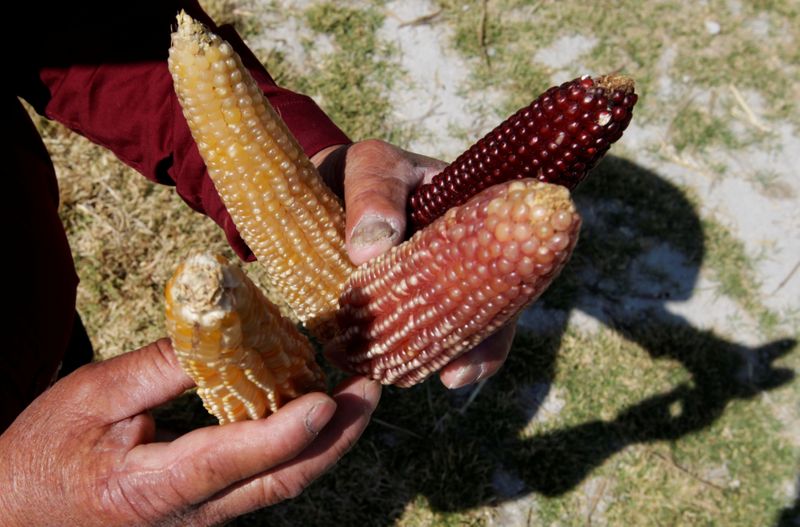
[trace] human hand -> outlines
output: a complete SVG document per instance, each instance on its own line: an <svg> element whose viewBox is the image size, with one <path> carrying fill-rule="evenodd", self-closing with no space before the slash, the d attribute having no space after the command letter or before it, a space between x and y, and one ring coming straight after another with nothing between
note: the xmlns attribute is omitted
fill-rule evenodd
<svg viewBox="0 0 800 527"><path fill-rule="evenodd" d="M164 339L136 351L99 363L88 365L67 376L34 401L0 437L0 517L5 525L202 525L214 524L295 496L342 457L363 432L380 396L380 384L361 378L352 378L339 385L332 398L322 393L311 393L292 401L268 418L197 429L168 443L154 442L155 424L147 410L179 395L193 384L179 366L169 341Z"/></svg>
<svg viewBox="0 0 800 527"><path fill-rule="evenodd" d="M348 253L353 263L360 264L385 252L402 241L406 230L407 201L411 191L422 183L427 183L447 165L442 161L406 151L379 140L366 140L349 145L328 147L313 156L312 160L329 186L344 198L346 218L346 240ZM466 353L454 359L439 372L440 379L448 388L456 388L485 379L497 372L507 357L515 332L516 318Z"/></svg>

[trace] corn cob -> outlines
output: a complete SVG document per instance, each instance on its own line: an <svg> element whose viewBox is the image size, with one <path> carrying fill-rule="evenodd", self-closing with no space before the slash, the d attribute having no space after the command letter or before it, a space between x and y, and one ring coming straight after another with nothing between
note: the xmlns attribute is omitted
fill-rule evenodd
<svg viewBox="0 0 800 527"><path fill-rule="evenodd" d="M223 256L206 253L192 256L180 265L167 285L165 294L167 328L180 364L198 385L197 391L208 411L219 419L220 424L247 419L257 419L275 411L288 401L310 391L325 389L324 377L315 360L311 345L289 320L284 318L240 268L229 264Z"/></svg>
<svg viewBox="0 0 800 527"><path fill-rule="evenodd" d="M183 112L216 188L240 233L259 261L266 266L270 279L300 320L312 328L332 317L343 284L353 269L345 250L344 239L344 214L340 200L326 187L319 174L229 44L181 11L169 54L169 67Z"/></svg>
<svg viewBox="0 0 800 527"><path fill-rule="evenodd" d="M328 356L345 368L388 384L410 386L419 382L461 353L471 348L508 321L523 308L538 297L560 271L577 241L580 221L566 188L528 179L492 186L471 199L467 204L454 208L406 242L357 269L349 280L340 299L340 311L337 317L342 332L325 348Z"/></svg>
<svg viewBox="0 0 800 527"><path fill-rule="evenodd" d="M614 142L619 139L631 120L633 107L637 100L632 79L613 74L599 77L596 81L587 76L550 88L528 106L521 109L480 140L448 166L429 183L419 186L410 197L410 213L414 228L419 229L430 223L451 207L464 203L472 196L487 187L508 180L532 177L547 182L563 185L571 189L578 185Z"/></svg>

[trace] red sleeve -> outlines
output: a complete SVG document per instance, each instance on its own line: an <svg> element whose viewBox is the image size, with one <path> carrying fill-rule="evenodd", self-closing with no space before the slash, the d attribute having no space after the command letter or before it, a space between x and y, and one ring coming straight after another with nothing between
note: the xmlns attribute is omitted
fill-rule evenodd
<svg viewBox="0 0 800 527"><path fill-rule="evenodd" d="M195 2L185 0L171 10L161 9L171 19L159 20L159 15L145 21L157 30L138 32L137 50L144 50L141 57L131 56L128 49L117 62L111 53L100 61L56 61L54 65L46 63L47 49L40 54L37 70L37 95L32 102L42 113L114 152L123 161L153 181L176 186L177 192L192 208L209 216L223 228L232 247L242 259L253 260L253 255L238 234L209 177L180 109L166 62L170 32L178 6L213 28L212 23ZM309 156L328 146L350 142L347 137L310 98L279 87L230 26L216 30L233 45L269 99ZM142 36L150 42L141 42Z"/></svg>

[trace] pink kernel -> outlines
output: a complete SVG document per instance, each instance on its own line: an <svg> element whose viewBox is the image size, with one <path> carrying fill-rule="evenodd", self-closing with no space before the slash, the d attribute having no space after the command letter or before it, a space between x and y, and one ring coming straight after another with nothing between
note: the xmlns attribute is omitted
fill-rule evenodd
<svg viewBox="0 0 800 527"><path fill-rule="evenodd" d="M501 255L502 251L502 246L499 242L495 241L489 246L489 250L492 258L496 258Z"/></svg>
<svg viewBox="0 0 800 527"><path fill-rule="evenodd" d="M552 216L550 223L556 231L563 231L567 230L570 226L572 222L572 214L567 211L559 211Z"/></svg>
<svg viewBox="0 0 800 527"><path fill-rule="evenodd" d="M537 251L535 257L538 262L544 264L548 264L553 261L555 256L554 253L544 246L541 246Z"/></svg>
<svg viewBox="0 0 800 527"><path fill-rule="evenodd" d="M455 242L457 242L465 236L467 231L465 225L456 225L449 230L448 235L449 239Z"/></svg>
<svg viewBox="0 0 800 527"><path fill-rule="evenodd" d="M534 255L538 251L540 243L538 239L534 238L530 238L522 242L520 247L524 255Z"/></svg>
<svg viewBox="0 0 800 527"><path fill-rule="evenodd" d="M502 277L496 277L491 280L490 284L489 284L492 290L498 293L502 293L508 289L508 285L505 282Z"/></svg>
<svg viewBox="0 0 800 527"><path fill-rule="evenodd" d="M512 208L511 213L511 218L516 222L524 221L526 219L528 212L528 207L523 203L519 203Z"/></svg>
<svg viewBox="0 0 800 527"><path fill-rule="evenodd" d="M494 231L496 239L500 242L505 242L510 240L512 235L512 225L508 222L504 221L499 223Z"/></svg>
<svg viewBox="0 0 800 527"><path fill-rule="evenodd" d="M520 255L520 249L519 244L515 241L511 241L504 245L503 256L509 260L514 261L518 260Z"/></svg>
<svg viewBox="0 0 800 527"><path fill-rule="evenodd" d="M490 261L492 257L489 248L485 247L483 247L478 250L477 257L480 263L486 263Z"/></svg>
<svg viewBox="0 0 800 527"><path fill-rule="evenodd" d="M528 276L533 272L534 268L534 262L529 256L524 256L518 261L517 266L517 272L522 276Z"/></svg>
<svg viewBox="0 0 800 527"><path fill-rule="evenodd" d="M500 222L501 220L498 216L492 215L490 215L485 221L485 228L490 231L494 231L497 226Z"/></svg>
<svg viewBox="0 0 800 527"><path fill-rule="evenodd" d="M459 250L462 255L467 258L471 260L475 253L478 247L478 241L474 238L465 238L459 242Z"/></svg>
<svg viewBox="0 0 800 527"><path fill-rule="evenodd" d="M553 263L537 263L535 267L535 271L536 275L541 276L547 275L549 273L553 270Z"/></svg>
<svg viewBox="0 0 800 527"><path fill-rule="evenodd" d="M501 258L497 263L497 268L500 273L505 274L512 272L515 267L515 263L506 258Z"/></svg>
<svg viewBox="0 0 800 527"><path fill-rule="evenodd" d="M493 236L488 230L482 230L478 232L477 240L480 245L484 247L488 246L493 240Z"/></svg>
<svg viewBox="0 0 800 527"><path fill-rule="evenodd" d="M548 240L553 236L554 232L553 228L549 224L545 223L540 223L535 226L534 230L535 236L541 240Z"/></svg>
<svg viewBox="0 0 800 527"><path fill-rule="evenodd" d="M462 298L463 296L463 292L460 288L456 287L449 289L448 294L449 298L453 299L454 300L458 300Z"/></svg>
<svg viewBox="0 0 800 527"><path fill-rule="evenodd" d="M531 227L527 223L516 224L512 233L513 239L519 242L523 242L529 239L531 235L532 231Z"/></svg>
<svg viewBox="0 0 800 527"><path fill-rule="evenodd" d="M569 236L562 232L558 232L550 239L548 243L548 247L555 252L561 251L565 249L569 244Z"/></svg>

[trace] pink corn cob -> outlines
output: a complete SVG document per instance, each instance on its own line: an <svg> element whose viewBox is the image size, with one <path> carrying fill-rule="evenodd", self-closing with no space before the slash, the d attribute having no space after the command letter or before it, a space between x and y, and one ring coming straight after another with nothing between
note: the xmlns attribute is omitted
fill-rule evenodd
<svg viewBox="0 0 800 527"><path fill-rule="evenodd" d="M351 275L339 300L340 308L337 319L342 332L328 344L326 351L329 357L347 370L366 375L383 383L407 387L415 384L488 336L541 294L561 270L577 241L580 219L565 187L525 179L491 187L474 197L466 204L449 210L447 214L386 254L360 267Z"/></svg>
<svg viewBox="0 0 800 527"><path fill-rule="evenodd" d="M612 143L619 139L631 120L633 107L638 99L631 78L612 74L593 79L585 76L549 89L528 106L521 109L480 140L448 166L429 183L418 187L410 196L410 212L414 228L419 229L430 223L451 207L464 203L472 196L486 188L504 181L529 177L565 186L571 190L584 179L590 169L601 159Z"/></svg>

